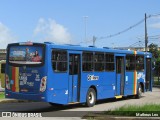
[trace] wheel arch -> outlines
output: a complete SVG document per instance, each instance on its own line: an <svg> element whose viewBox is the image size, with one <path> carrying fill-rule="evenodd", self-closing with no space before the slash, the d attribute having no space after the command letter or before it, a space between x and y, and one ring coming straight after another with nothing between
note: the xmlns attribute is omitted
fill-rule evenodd
<svg viewBox="0 0 160 120"><path fill-rule="evenodd" d="M142 88L142 92L146 91L144 89L144 83L142 82L138 83L140 84Z"/></svg>

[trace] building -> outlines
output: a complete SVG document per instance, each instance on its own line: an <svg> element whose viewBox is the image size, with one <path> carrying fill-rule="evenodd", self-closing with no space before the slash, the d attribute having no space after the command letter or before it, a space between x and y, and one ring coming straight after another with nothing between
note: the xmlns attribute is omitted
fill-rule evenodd
<svg viewBox="0 0 160 120"><path fill-rule="evenodd" d="M0 60L6 60L6 52L7 54L6 50L7 49L0 49Z"/></svg>
<svg viewBox="0 0 160 120"><path fill-rule="evenodd" d="M129 50L133 50L140 51L145 51L145 48L143 47L115 47L114 49ZM160 49L159 47L158 50Z"/></svg>

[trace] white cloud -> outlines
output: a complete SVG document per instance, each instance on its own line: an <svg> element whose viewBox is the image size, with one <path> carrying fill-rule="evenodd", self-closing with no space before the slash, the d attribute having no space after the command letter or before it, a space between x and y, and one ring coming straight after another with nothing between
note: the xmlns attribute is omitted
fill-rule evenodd
<svg viewBox="0 0 160 120"><path fill-rule="evenodd" d="M154 20L159 20L160 18L160 16L158 15L156 16L152 16L151 19Z"/></svg>
<svg viewBox="0 0 160 120"><path fill-rule="evenodd" d="M34 37L40 38L40 40L46 41L50 41L55 43L62 44L70 43L71 41L71 34L68 32L67 28L66 28L62 25L57 23L55 20L51 19L46 20L42 18L40 18L36 27L34 31Z"/></svg>
<svg viewBox="0 0 160 120"><path fill-rule="evenodd" d="M160 21L159 23L155 23L150 25L148 25L152 28L160 29Z"/></svg>
<svg viewBox="0 0 160 120"><path fill-rule="evenodd" d="M5 49L6 48L8 43L11 43L16 42L15 36L12 35L11 32L8 27L7 27L3 24L0 22L0 42L1 46L0 44L0 49Z"/></svg>

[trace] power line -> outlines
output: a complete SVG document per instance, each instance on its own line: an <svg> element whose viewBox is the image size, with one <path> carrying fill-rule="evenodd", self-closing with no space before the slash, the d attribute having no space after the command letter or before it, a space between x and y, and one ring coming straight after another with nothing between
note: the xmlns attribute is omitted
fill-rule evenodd
<svg viewBox="0 0 160 120"><path fill-rule="evenodd" d="M113 34L103 37L96 38L96 40L99 39L97 40L105 39L109 38L114 37L128 31L133 28L144 22L145 19L142 19L142 20L131 26L126 29L123 30L114 34ZM90 41L79 42L82 43L84 43L87 42L85 43L90 42L94 40L88 40Z"/></svg>
<svg viewBox="0 0 160 120"><path fill-rule="evenodd" d="M156 35L152 36L148 36L148 40L149 38L148 43L157 43L157 41L159 45L160 44L158 40L159 38L160 40L160 35ZM142 39L128 46L131 47L142 46L146 43L144 43L144 38L140 38ZM151 38L153 37L159 37L157 38Z"/></svg>
<svg viewBox="0 0 160 120"><path fill-rule="evenodd" d="M117 36L130 30L134 28L139 25L145 21L144 17L142 20L141 20L135 24L121 31L114 34L113 34L106 36L97 38L98 40L105 39ZM145 18L149 19L148 18L160 16L160 13L157 14L151 15L150 15Z"/></svg>
<svg viewBox="0 0 160 120"><path fill-rule="evenodd" d="M102 39L106 39L109 38L114 37L128 31L131 29L132 29L140 24L144 22L145 19L143 19L141 20L135 24L121 31L114 34L113 34L103 37L98 38L98 40Z"/></svg>
<svg viewBox="0 0 160 120"><path fill-rule="evenodd" d="M143 19L131 26L121 31L114 34L109 35L101 37L96 37L96 40L98 40L110 38L117 36L126 32L136 27L145 21L145 18L143 18ZM153 17L155 17L160 16L160 13L156 14L146 16L146 19ZM94 40L89 40L87 41L83 41L78 44L84 43L87 43L92 41ZM159 38L159 37L158 36L158 38ZM95 42L96 41L94 41L94 42Z"/></svg>
<svg viewBox="0 0 160 120"><path fill-rule="evenodd" d="M130 45L129 47L141 46L144 45L144 41L139 41L137 42L136 42Z"/></svg>
<svg viewBox="0 0 160 120"><path fill-rule="evenodd" d="M94 40L90 40L86 41L82 41L77 44L85 43L88 43L93 41Z"/></svg>
<svg viewBox="0 0 160 120"><path fill-rule="evenodd" d="M160 13L155 14L149 15L149 17L155 17L160 16Z"/></svg>
<svg viewBox="0 0 160 120"><path fill-rule="evenodd" d="M148 39L160 39L160 35L151 35L153 36L148 36ZM144 40L144 36L140 37L137 37L138 40Z"/></svg>

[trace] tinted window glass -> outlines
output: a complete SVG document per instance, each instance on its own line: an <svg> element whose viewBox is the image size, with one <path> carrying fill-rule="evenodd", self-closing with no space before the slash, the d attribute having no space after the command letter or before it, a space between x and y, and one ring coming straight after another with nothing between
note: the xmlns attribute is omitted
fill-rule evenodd
<svg viewBox="0 0 160 120"><path fill-rule="evenodd" d="M5 65L7 64L3 63L1 65L1 73L5 73Z"/></svg>
<svg viewBox="0 0 160 120"><path fill-rule="evenodd" d="M58 50L53 50L52 53L52 67L55 72L63 72L67 71L67 52L66 51Z"/></svg>
<svg viewBox="0 0 160 120"><path fill-rule="evenodd" d="M30 46L24 45L22 46L11 46L9 49L9 61L10 63L19 64L41 64L43 61L43 47L41 46Z"/></svg>
<svg viewBox="0 0 160 120"><path fill-rule="evenodd" d="M144 71L144 56L136 56L136 70L139 71Z"/></svg>
<svg viewBox="0 0 160 120"><path fill-rule="evenodd" d="M106 58L105 63L105 70L108 71L114 71L114 54L105 54L105 60Z"/></svg>
<svg viewBox="0 0 160 120"><path fill-rule="evenodd" d="M83 52L82 57L82 70L85 71L93 71L93 52Z"/></svg>
<svg viewBox="0 0 160 120"><path fill-rule="evenodd" d="M131 71L135 70L135 58L137 58L133 55L127 55L126 58L126 69L127 71Z"/></svg>
<svg viewBox="0 0 160 120"><path fill-rule="evenodd" d="M94 56L94 65L95 69L93 70L98 71L104 71L104 53L98 53L96 52Z"/></svg>

